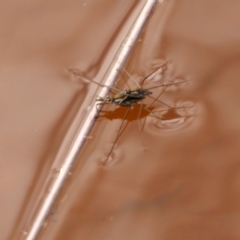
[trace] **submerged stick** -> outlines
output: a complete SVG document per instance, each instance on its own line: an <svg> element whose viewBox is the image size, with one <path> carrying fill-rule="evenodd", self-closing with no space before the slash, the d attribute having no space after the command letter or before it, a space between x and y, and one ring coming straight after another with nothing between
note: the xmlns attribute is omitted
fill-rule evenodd
<svg viewBox="0 0 240 240"><path fill-rule="evenodd" d="M78 155L81 150L86 139L96 120L95 118L96 114L96 104L95 102L90 111L84 120L83 124L81 126L81 120L78 129L66 155L63 160L61 169L51 185L52 186L50 190L46 189L47 194L44 198L41 205L39 210L29 229L23 230L27 233L26 240L34 240L37 236L41 229L60 190L63 185L68 174ZM150 14L153 7L158 1L154 0L147 0L146 3L141 10L137 18L131 27L127 35L123 40L120 48L117 53L106 79L104 85L109 86L113 86L119 74L118 70L123 66L142 29L147 19ZM105 87L100 91L100 97L104 98L107 96L109 89Z"/></svg>

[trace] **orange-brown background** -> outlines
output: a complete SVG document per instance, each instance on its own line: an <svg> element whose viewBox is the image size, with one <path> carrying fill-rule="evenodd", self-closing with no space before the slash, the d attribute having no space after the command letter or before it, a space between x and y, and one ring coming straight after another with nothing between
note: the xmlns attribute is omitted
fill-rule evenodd
<svg viewBox="0 0 240 240"><path fill-rule="evenodd" d="M137 121L130 121L118 142L114 151L114 158L103 166L102 162L121 122L121 119L98 121L91 134L92 138L84 148L73 170L39 239L98 239L192 239L239 239L239 176L240 140L239 97L240 25L238 9L240 5L239 1L209 0L196 1L186 0L169 0L158 4L137 44L130 61L128 71L137 76L142 76L151 69L152 64L164 59L172 61L166 72L167 77L190 79L191 84L168 91L160 98L171 104L191 103L195 106L192 117L157 123L148 115L143 132L143 142L140 136ZM25 234L33 216L31 210L44 184L44 177L54 170L52 166L57 152L78 108L86 109L87 105L82 105L86 98L94 99L94 86L85 84L68 76L64 68L71 66L77 67L89 77L97 79L108 66L108 59L115 50L111 48L118 39L118 35L124 24L140 1L82 0L78 1L33 1L17 2L9 1L1 4L0 72L1 80L0 95L1 99L0 150L1 191L0 208L1 239L17 239ZM109 106L106 110L111 111L116 107ZM144 151L144 142L148 149Z"/></svg>

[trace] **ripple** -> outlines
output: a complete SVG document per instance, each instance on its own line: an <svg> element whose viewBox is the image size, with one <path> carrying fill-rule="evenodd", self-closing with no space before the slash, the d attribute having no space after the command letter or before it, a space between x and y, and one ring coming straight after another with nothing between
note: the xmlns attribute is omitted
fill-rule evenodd
<svg viewBox="0 0 240 240"><path fill-rule="evenodd" d="M156 128L165 131L174 131L187 126L194 118L196 110L196 106L192 104L183 104L185 105L178 106L175 108L163 109L165 108L156 109L152 115L147 117L146 123L147 125L147 131L152 131L156 132Z"/></svg>
<svg viewBox="0 0 240 240"><path fill-rule="evenodd" d="M117 145L116 143L113 149L114 150L111 150L112 146L113 145L109 145L108 150L106 150L104 155L99 159L99 165L102 166L106 166L113 165L120 161L121 155L121 153Z"/></svg>
<svg viewBox="0 0 240 240"><path fill-rule="evenodd" d="M189 117L178 117L180 118L176 118L167 120L163 120L155 119L155 121L153 123L154 126L161 129L166 130L170 130L179 129L179 128L184 126L187 121L188 118L189 120Z"/></svg>

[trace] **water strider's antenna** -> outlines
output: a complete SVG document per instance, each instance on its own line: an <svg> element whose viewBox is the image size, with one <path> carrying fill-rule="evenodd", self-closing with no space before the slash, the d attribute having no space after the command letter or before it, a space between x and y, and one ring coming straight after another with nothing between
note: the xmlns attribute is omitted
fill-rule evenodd
<svg viewBox="0 0 240 240"><path fill-rule="evenodd" d="M81 124L82 119L79 120L79 125L78 129L64 158L62 162L62 166L59 172L51 184L51 189L45 189L46 194L43 199L37 214L33 220L31 226L23 231L26 235L25 240L35 240L42 227L46 218L47 217L54 202L69 173L70 170L78 155L81 150L86 139L96 120L95 117L97 112L95 105L98 103L94 103L93 107L85 118L83 123ZM116 52L115 58L108 74L104 85L112 87L117 78L119 73L118 69L120 69L124 64L143 27L155 4L160 1L154 0L146 0L145 5L141 9L136 19L129 30L128 34L124 38L121 44L120 49ZM106 98L109 90L108 88L103 88L99 94L101 98Z"/></svg>
<svg viewBox="0 0 240 240"><path fill-rule="evenodd" d="M88 79L83 76L82 75L78 69L70 68L66 68L68 69L70 73L72 73L76 76L81 78L81 79L85 81L89 81L94 83L101 87L106 87L113 90L120 91L121 91L121 90L115 87L106 85L104 84L99 83L91 79Z"/></svg>

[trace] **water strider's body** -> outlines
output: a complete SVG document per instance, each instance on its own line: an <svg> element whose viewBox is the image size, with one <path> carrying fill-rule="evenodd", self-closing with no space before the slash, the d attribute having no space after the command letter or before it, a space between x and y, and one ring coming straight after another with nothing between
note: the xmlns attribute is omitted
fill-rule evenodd
<svg viewBox="0 0 240 240"><path fill-rule="evenodd" d="M114 104L119 106L130 107L132 106L132 104L140 102L147 96L152 94L152 92L147 89L137 88L137 89L130 90L132 89L126 89L123 91L121 91L116 94L112 96L108 96L105 98L97 98L98 104L99 105L110 104Z"/></svg>

